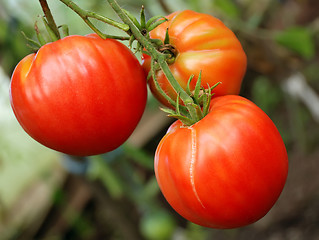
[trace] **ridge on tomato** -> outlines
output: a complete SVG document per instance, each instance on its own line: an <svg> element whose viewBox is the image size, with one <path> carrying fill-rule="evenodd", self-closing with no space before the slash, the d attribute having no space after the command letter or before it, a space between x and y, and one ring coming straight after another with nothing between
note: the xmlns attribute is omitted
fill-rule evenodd
<svg viewBox="0 0 319 240"><path fill-rule="evenodd" d="M284 186L287 177L288 167L288 158L284 143L277 129L269 117L251 101L236 95L228 95L212 99L210 111L202 120L189 127L183 125L179 120L172 124L167 133L158 145L155 156L155 173L160 188L168 203L181 215L188 220L200 225L213 228L233 228L248 225L262 218L272 207L277 200Z"/></svg>
<svg viewBox="0 0 319 240"><path fill-rule="evenodd" d="M36 54L31 54L22 59L15 69L12 75L10 89L10 99L12 108L19 123L30 136L42 144L55 150L72 155L93 155L108 152L120 146L132 134L142 115L147 101L147 86L143 69L135 56L124 44L112 39L103 39L94 34L84 36L69 36L52 43L42 46Z"/></svg>
<svg viewBox="0 0 319 240"><path fill-rule="evenodd" d="M238 94L240 90L242 80L246 70L247 61L245 52L235 34L218 19L210 15L196 12L188 10L173 13L167 16L168 21L161 24L150 32L150 38L164 40L168 29L170 44L177 53L171 53L175 56L175 60L169 66L172 73L181 86L186 89L187 83L190 76L194 73L195 77L190 86L191 90L195 88L197 78L201 70L202 72L201 84L204 88L213 87L216 83L221 82L219 86L214 89L215 96L219 96L231 94ZM171 86L163 72L160 70L155 73L160 86L173 100L176 100L177 94ZM152 77L149 82L150 89L155 97L164 105L171 107L165 98L163 98L156 88ZM151 57L144 55L143 69L149 73L151 66Z"/></svg>

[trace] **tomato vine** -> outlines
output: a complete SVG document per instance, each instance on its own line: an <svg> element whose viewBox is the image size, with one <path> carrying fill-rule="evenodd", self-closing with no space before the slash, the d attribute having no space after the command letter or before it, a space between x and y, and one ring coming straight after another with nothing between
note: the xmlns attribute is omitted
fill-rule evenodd
<svg viewBox="0 0 319 240"><path fill-rule="evenodd" d="M145 70L149 71L149 82L168 104L168 108L161 109L178 120L169 129L166 136L162 139L155 153L155 174L160 187L165 197L174 209L187 219L203 226L218 228L230 228L243 226L256 221L267 213L279 196L285 183L288 169L287 154L284 143L276 127L264 112L247 99L237 96L246 67L246 56L236 36L219 20L211 16L187 10L173 13L165 17L155 16L146 21L144 7L142 7L139 20L119 5L116 0L107 0L122 22L118 22L99 14L85 10L70 0L59 0L78 15L95 33L84 36L68 36L68 31L65 25L57 27L46 0L39 0L44 14L42 19L50 38L53 43L47 44L35 23L35 28L39 43L29 39L30 43L40 48L37 54L30 54L20 61L12 75L10 89L11 105L18 120L27 133L45 146L70 155L83 156L102 154L121 146L135 129L143 113L147 99L147 87ZM113 26L125 32L129 36L116 36L105 34L92 23L91 18ZM127 40L130 47L136 42L136 50L147 55L141 65L135 56L126 46L115 40ZM212 99L215 89L220 84L219 77L226 89L215 95L222 96ZM190 61L180 61L183 51L191 55ZM189 41L183 42L177 32L183 32ZM183 73L176 73L178 67L184 69ZM215 196L213 200L211 194L214 190ZM193 26L186 31L187 26ZM178 61L182 62L176 67Z"/></svg>
<svg viewBox="0 0 319 240"><path fill-rule="evenodd" d="M110 5L123 22L124 23L119 23L104 16L84 10L70 0L59 0L64 4L78 14L93 31L103 38L112 38L122 40L130 40L130 46L132 41L136 40L141 47L152 59L152 74L156 83L155 73L157 69L161 69L178 95L178 99L173 99L169 96L160 88L159 84L156 86L163 96L168 101L173 105L175 109L162 109L171 116L181 120L187 125L192 125L204 117L207 113L207 107L212 96L212 87L207 91L202 91L202 95L206 95L206 97L202 97L203 104L199 104L197 100L192 97L189 92L188 92L182 88L170 70L167 61L173 56L164 52L164 53L158 50L159 41L155 41L148 36L148 32L167 20L161 16L156 16L152 18L146 23L143 7L141 13L141 19L139 23L135 17L125 10L121 8L115 0L108 0L109 5ZM114 36L107 35L103 33L93 25L89 18L93 18L118 28L126 32L130 37ZM196 92L201 91L200 83L195 91ZM44 2L47 0L40 0L40 2ZM189 81L194 77L190 76ZM165 43L160 42L163 46ZM179 102L181 98L182 104Z"/></svg>

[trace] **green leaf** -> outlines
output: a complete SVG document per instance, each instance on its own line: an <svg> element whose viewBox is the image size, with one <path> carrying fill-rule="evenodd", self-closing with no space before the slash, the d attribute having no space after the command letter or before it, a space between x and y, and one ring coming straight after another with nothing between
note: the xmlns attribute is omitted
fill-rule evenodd
<svg viewBox="0 0 319 240"><path fill-rule="evenodd" d="M315 51L315 45L314 40L311 33L309 29L303 27L297 26L295 26L278 33L275 35L275 39L278 43L295 52L303 57L307 59L310 59L314 57Z"/></svg>
<svg viewBox="0 0 319 240"><path fill-rule="evenodd" d="M234 2L235 1L229 0L215 0L214 2L214 6L218 8L228 16L232 18L238 18L240 15L240 13L239 9Z"/></svg>

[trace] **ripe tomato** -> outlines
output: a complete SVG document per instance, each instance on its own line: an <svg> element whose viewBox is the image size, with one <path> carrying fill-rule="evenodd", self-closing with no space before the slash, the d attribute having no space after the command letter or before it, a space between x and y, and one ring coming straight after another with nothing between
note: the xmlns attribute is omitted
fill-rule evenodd
<svg viewBox="0 0 319 240"><path fill-rule="evenodd" d="M186 127L179 121L173 123L157 148L155 158L155 173L161 190L166 199L177 212L188 220L203 226L215 228L231 228L240 227L257 221L267 213L277 200L284 186L288 170L288 159L284 143L277 129L271 120L263 111L250 101L239 96L228 95L212 99L210 113L204 118L190 127Z"/></svg>
<svg viewBox="0 0 319 240"><path fill-rule="evenodd" d="M211 87L218 82L223 83L214 89L215 96L234 94L238 94L240 90L242 80L246 70L247 61L246 56L240 43L233 32L229 29L218 19L212 16L188 10L179 12L175 12L168 16L168 21L160 25L152 31L150 33L151 38L164 40L167 28L170 38L170 44L174 47L177 52L175 61L169 66L174 76L181 86L185 89L189 78L192 74L196 74L191 84L191 89L194 89L196 84L196 77L202 70L202 85L204 88ZM175 100L177 96L167 79L162 71L157 71L156 75L159 83L162 88L171 98ZM155 97L166 106L170 105L159 93L156 89L153 78L149 82L150 88ZM151 58L145 55L145 59L143 63L144 68L147 72L150 70Z"/></svg>
<svg viewBox="0 0 319 240"><path fill-rule="evenodd" d="M118 147L128 138L135 128L141 117L145 107L147 98L147 86L143 69L137 59L126 46L115 40L109 39L103 40L94 33L87 36L69 36L55 42L44 45L37 53L26 56L16 67L11 78L10 97L12 107L17 119L26 132L37 141L50 148L72 155L94 155L110 151Z"/></svg>

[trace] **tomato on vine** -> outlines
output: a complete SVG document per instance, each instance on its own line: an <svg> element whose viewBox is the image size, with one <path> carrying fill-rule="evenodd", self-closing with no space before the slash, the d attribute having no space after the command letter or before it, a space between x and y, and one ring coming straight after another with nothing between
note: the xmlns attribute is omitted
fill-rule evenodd
<svg viewBox="0 0 319 240"><path fill-rule="evenodd" d="M168 202L180 215L197 224L208 227L217 228L232 228L244 226L259 220L270 210L278 198L284 186L287 177L288 165L287 153L282 139L277 129L271 120L263 111L250 101L242 97L234 95L212 98L210 111L206 117L191 126L186 126L179 120L172 124L167 133L158 145L155 156L155 172L161 191Z"/></svg>
<svg viewBox="0 0 319 240"><path fill-rule="evenodd" d="M193 73L197 77L202 70L202 86L205 88L211 87L220 81L222 83L214 90L215 96L219 96L231 94L238 94L240 90L242 80L246 70L247 60L243 49L235 34L218 19L207 14L198 13L190 10L186 10L173 13L166 17L168 20L160 25L150 32L151 39L158 39L165 41L167 29L170 43L160 47L159 51L172 55L172 59L169 60L169 67L174 76L181 86L185 89L189 78ZM176 100L177 94L171 86L162 70L158 70L156 74L157 81L166 94L174 100ZM157 89L152 77L149 82L150 89L156 98L166 106L172 106L162 96ZM151 68L151 57L144 55L145 59L143 65L144 69L149 72ZM196 81L192 81L191 89L194 89Z"/></svg>
<svg viewBox="0 0 319 240"><path fill-rule="evenodd" d="M244 226L260 219L270 210L280 195L286 181L288 169L288 158L284 143L275 125L263 111L250 101L237 95L240 90L242 80L246 70L247 60L241 44L233 32L219 20L209 15L187 10L173 13L165 18L157 15L146 22L143 8L140 23L129 13L121 8L115 0L108 0L110 5L125 24L119 23L104 16L84 10L70 0L59 0L80 16L96 34L85 36L70 36L42 46L36 54L31 54L22 59L13 72L10 87L10 100L16 118L27 133L37 141L48 147L67 154L79 156L101 154L117 148L131 135L142 115L147 101L147 89L146 78L143 68L147 71L153 70L149 85L155 97L165 105L172 108L164 110L178 119L170 128L157 147L154 164L156 177L160 188L170 205L185 218L199 225L215 228L232 228ZM142 67L129 49L114 39L101 39L107 36L95 27L89 17L119 28L128 34L129 38L117 38L129 40L129 46L137 39L137 50L145 50L152 58L146 56ZM40 0L46 18L44 22L52 34L59 39L59 30L55 23L45 0ZM142 225L145 235L152 236L146 220ZM157 216L161 223L167 222L167 216ZM164 233L171 234L171 228ZM216 97L212 99L212 89Z"/></svg>
<svg viewBox="0 0 319 240"><path fill-rule="evenodd" d="M131 134L142 116L147 100L147 86L143 69L137 59L125 45L113 39L103 39L94 34L84 36L69 36L41 47L36 54L31 54L25 57L16 67L11 78L10 93L10 99L13 110L17 119L26 132L37 141L48 147L61 152L73 155L93 155L108 152L120 146Z"/></svg>

